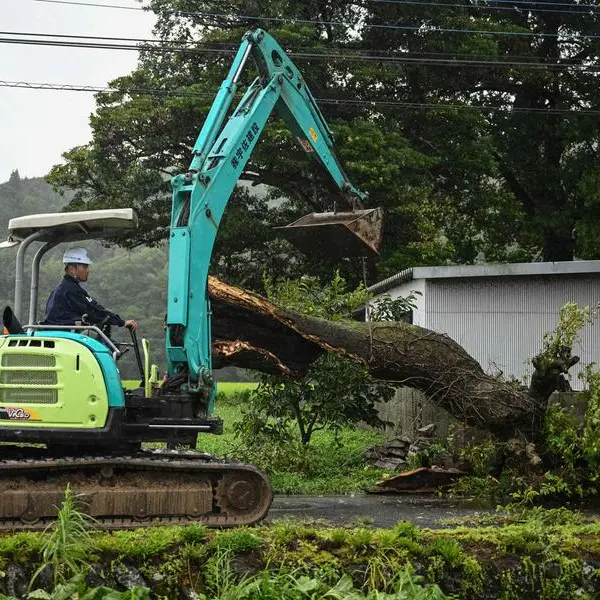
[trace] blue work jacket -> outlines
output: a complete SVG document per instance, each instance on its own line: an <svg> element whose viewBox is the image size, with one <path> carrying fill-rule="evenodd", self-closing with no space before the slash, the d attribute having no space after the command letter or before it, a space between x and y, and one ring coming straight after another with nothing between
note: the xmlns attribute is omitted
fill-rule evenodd
<svg viewBox="0 0 600 600"><path fill-rule="evenodd" d="M83 315L87 315L85 322L94 325L100 325L103 321L111 325L124 326L125 322L118 314L110 312L88 295L78 282L66 273L64 278L51 294L46 305L46 313L42 324L53 325L75 325L77 321L82 321Z"/></svg>

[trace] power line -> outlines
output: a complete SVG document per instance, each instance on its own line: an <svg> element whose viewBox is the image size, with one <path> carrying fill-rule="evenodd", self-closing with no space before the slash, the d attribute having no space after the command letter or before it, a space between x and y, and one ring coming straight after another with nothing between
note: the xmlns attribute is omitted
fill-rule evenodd
<svg viewBox="0 0 600 600"><path fill-rule="evenodd" d="M220 50L226 53L235 53L239 48L239 43L219 41L194 41L178 42L174 40L168 40L168 47L163 40L144 38L132 38L32 32L6 31L0 31L0 35L84 40L118 41L123 42L138 42L149 46L154 45L156 49L165 51L205 49L210 50ZM505 55L506 60L491 60L491 55L454 52L429 52L423 51L410 53L410 58L424 58L438 56L443 60L455 62L464 60L456 57L467 57L466 61L471 62L476 60L484 64L534 65L542 67L581 65L577 62L568 62L574 59L565 58L560 62L548 62L531 60L532 56L514 55ZM329 52L316 52L314 47L290 47L286 51L290 56L336 58L366 58L375 60L396 59L401 60L409 58L408 53L390 51L380 52L368 49L368 54L358 53L353 53L351 48L344 49L339 47L338 52L331 52L335 47L329 48ZM146 46L136 46L131 47L136 50L146 49ZM53 40L43 40L47 42Z"/></svg>
<svg viewBox="0 0 600 600"><path fill-rule="evenodd" d="M98 49L115 50L127 50L139 52L141 49L146 50L162 52L186 52L198 51L215 54L223 54L230 55L236 52L233 50L215 49L207 48L198 49L191 47L148 46L141 46L133 44L116 44L85 42L54 40L34 40L10 38L0 38L0 44L7 44L60 47L73 48Z"/></svg>
<svg viewBox="0 0 600 600"><path fill-rule="evenodd" d="M596 4L591 4L568 2L555 2L551 0L481 0L488 3L501 4L508 4L513 5L522 4L526 6L534 5L538 6L542 5L547 6L558 6L571 7L575 6L583 8L600 8L600 5ZM363 0L372 3L402 4L405 0ZM429 0L420 0L420 4L426 5L430 4ZM123 0L126 1L132 1L140 3L144 0ZM475 9L482 5L464 5L467 6L471 6Z"/></svg>
<svg viewBox="0 0 600 600"><path fill-rule="evenodd" d="M482 10L495 10L549 13L580 14L584 15L592 13L592 11L600 8L598 5L586 4L577 4L545 2L530 2L527 0L487 0L488 2L503 3L509 4L512 6L499 6L464 4L457 4L440 2L416 0L365 0L368 2L375 4L408 5L446 7L471 9ZM133 10L149 10L143 7L133 7L117 5L86 2L78 2L74 0L35 0L35 1L74 5ZM530 4L537 5L560 6L571 7L568 9L563 9L559 10L551 9L532 8ZM575 5L577 10L572 10ZM177 13L180 11L173 11L171 12Z"/></svg>
<svg viewBox="0 0 600 600"><path fill-rule="evenodd" d="M33 0L37 2L42 2L67 5L86 6L105 8L110 8L126 10L145 11L144 7L130 7L121 5L117 5L98 3L79 2L74 0Z"/></svg>
<svg viewBox="0 0 600 600"><path fill-rule="evenodd" d="M400 107L410 109L418 109L431 110L436 109L475 110L486 112L526 113L543 115L554 114L600 115L600 109L588 109L532 108L505 106L483 106L460 104L428 103L416 103L396 101L387 101L358 99L315 98L320 105L343 105L372 108L381 107ZM171 90L160 88L133 88L121 89L108 86L95 86L0 80L0 87L38 90L69 91L95 93L115 93L135 95L190 97L206 99L213 99L216 95L206 93L192 92L184 90Z"/></svg>
<svg viewBox="0 0 600 600"><path fill-rule="evenodd" d="M596 6L592 9L579 9L575 10L569 9L552 9L532 8L525 5L519 6L519 2L510 2L511 6L494 6L478 4L477 5L461 3L463 4L430 1L412 0L366 0L374 4L409 5L413 6L430 7L459 8L473 10L484 10L526 13L570 14L587 15L593 15L598 14L595 9L600 8ZM572 4L568 6L572 6L581 6ZM499 1L497 0L487 0L490 1Z"/></svg>
<svg viewBox="0 0 600 600"><path fill-rule="evenodd" d="M564 38L566 34L558 33L497 31L439 27L435 25L417 26L390 24L362 24L339 21L316 20L278 17L261 17L252 15L230 14L193 11L170 11L171 14L183 16L195 16L215 18L222 18L236 21L273 22L277 23L300 24L327 25L373 29L398 30L418 32L422 34L447 33L473 34L518 37L557 38ZM114 8L123 8L127 10L146 10L140 7L126 7L96 3L87 3L74 0L33 0L37 2L72 5ZM571 38L590 40L600 39L600 35L570 35Z"/></svg>
<svg viewBox="0 0 600 600"><path fill-rule="evenodd" d="M544 1L536 0L485 0L483 1L493 2L497 4L511 4L538 5L561 6L573 7L573 2L556 2L548 0ZM592 4L578 4L576 6L590 8L600 8L600 5ZM401 0L368 0L371 1L375 1L397 2ZM427 0L423 1L427 4Z"/></svg>
<svg viewBox="0 0 600 600"><path fill-rule="evenodd" d="M431 58L420 56L399 56L340 53L332 53L289 51L291 57L302 60L342 60L367 63L369 62L446 67L453 68L521 68L537 70L547 69L586 72L600 72L600 66L593 64L588 65L572 63L531 61L459 59L449 56L445 58ZM188 45L165 45L158 41L135 38L115 38L111 37L28 33L0 32L0 35L14 35L61 38L62 39L29 39L0 37L0 44L8 44L93 49L138 51L142 50L161 53L182 52L189 52L219 55L235 55L237 48L216 48L196 43L192 46ZM126 43L111 43L88 41L86 40L102 40L115 41L122 40ZM142 46L127 42L141 42L146 44ZM85 41L71 41L71 39Z"/></svg>

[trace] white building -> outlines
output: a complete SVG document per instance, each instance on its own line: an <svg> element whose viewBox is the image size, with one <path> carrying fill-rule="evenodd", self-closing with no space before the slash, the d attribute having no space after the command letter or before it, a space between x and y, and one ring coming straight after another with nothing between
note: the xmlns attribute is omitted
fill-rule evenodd
<svg viewBox="0 0 600 600"><path fill-rule="evenodd" d="M532 370L530 359L541 350L543 334L554 330L558 321L558 311L566 302L576 302L580 307L597 305L600 300L600 260L564 262L432 267L420 267L405 270L368 288L376 296L389 294L393 299L407 295L412 291L420 291L412 317L413 324L448 335L466 349L489 374L496 375L501 372L505 377L514 377L528 383ZM574 389L582 389L577 377L581 366L594 361L600 362L600 323L585 327L579 341L573 348L573 353L581 357L581 364L571 369L571 384Z"/></svg>

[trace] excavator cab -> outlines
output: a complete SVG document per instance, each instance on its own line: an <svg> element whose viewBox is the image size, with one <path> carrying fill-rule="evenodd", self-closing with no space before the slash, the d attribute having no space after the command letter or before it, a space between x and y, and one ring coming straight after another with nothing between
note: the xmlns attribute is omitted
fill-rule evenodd
<svg viewBox="0 0 600 600"><path fill-rule="evenodd" d="M25 272L25 258L28 248L35 242L42 243L33 258L31 268L31 281L29 298L28 331L45 326L36 325L37 314L40 262L44 255L58 244L86 241L96 239L105 240L127 232L137 226L137 217L131 208L124 209L115 209L29 215L11 219L8 226L8 239L0 244L0 249L18 246L16 261L14 304L12 308L12 320L24 322L23 303ZM10 330L9 324L4 323L5 327Z"/></svg>

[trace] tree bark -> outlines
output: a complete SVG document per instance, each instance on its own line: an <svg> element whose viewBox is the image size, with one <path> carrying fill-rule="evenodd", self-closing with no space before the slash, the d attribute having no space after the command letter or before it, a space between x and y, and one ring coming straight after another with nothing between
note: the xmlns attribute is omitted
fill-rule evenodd
<svg viewBox="0 0 600 600"><path fill-rule="evenodd" d="M489 377L480 366L462 347L447 336L416 326L400 322L362 323L332 322L306 316L277 306L255 294L209 278L209 290L213 312L213 359L215 368L234 365L292 378L304 375L312 362L325 351L362 362L374 378L389 381L421 390L429 399L467 424L489 430L503 439L508 439L519 433L535 440L544 403L512 385Z"/></svg>

